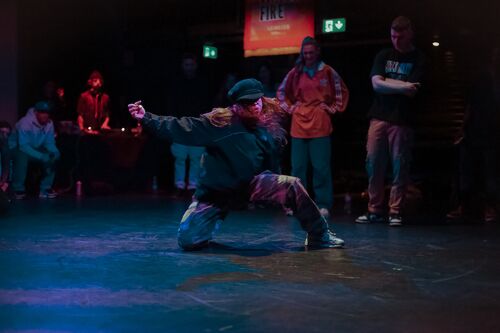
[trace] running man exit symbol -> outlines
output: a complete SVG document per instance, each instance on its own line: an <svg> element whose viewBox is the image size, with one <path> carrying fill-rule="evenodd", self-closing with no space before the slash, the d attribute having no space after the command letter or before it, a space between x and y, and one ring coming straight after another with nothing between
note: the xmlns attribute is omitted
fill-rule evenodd
<svg viewBox="0 0 500 333"><path fill-rule="evenodd" d="M204 45L203 48L203 57L206 58L213 59L217 59L218 55L218 51L216 47L208 45Z"/></svg>
<svg viewBox="0 0 500 333"><path fill-rule="evenodd" d="M326 33L332 33L345 32L346 30L346 19L344 18L337 18L333 19L327 19L323 20L323 32Z"/></svg>

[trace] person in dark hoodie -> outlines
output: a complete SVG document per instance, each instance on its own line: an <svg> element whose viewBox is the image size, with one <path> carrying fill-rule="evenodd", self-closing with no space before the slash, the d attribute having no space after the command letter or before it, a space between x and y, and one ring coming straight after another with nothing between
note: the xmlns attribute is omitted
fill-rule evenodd
<svg viewBox="0 0 500 333"><path fill-rule="evenodd" d="M186 250L198 249L209 245L220 221L224 220L231 208L246 206L247 202L285 205L291 208L307 233L306 246L313 248L338 248L343 246L344 241L338 238L329 229L327 221L321 215L318 207L309 196L298 178L279 174L279 151L286 143L286 133L279 123L283 114L277 102L263 97L263 88L261 83L254 79L247 79L237 82L227 95L235 104L227 108L214 110L199 117L186 117L158 116L145 111L140 101L128 106L132 117L140 121L145 129L163 138L188 145L205 147L206 151L198 184L191 204L183 216L178 231L178 242L180 247Z"/></svg>

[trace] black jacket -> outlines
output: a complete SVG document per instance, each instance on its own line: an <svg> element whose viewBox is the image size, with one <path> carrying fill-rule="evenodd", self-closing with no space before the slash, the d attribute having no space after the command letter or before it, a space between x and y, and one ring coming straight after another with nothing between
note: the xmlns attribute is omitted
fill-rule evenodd
<svg viewBox="0 0 500 333"><path fill-rule="evenodd" d="M267 170L275 173L279 173L279 146L265 128L258 127L254 130L247 129L238 116L234 114L229 125L221 127L217 127L211 124L209 120L203 116L199 118L189 117L177 118L169 116L158 116L147 112L142 120L142 124L145 129L161 138L170 140L177 143L192 146L202 146L206 148L206 152L203 158L202 168L195 195L198 200L227 205L247 200L249 195L248 186L255 176Z"/></svg>

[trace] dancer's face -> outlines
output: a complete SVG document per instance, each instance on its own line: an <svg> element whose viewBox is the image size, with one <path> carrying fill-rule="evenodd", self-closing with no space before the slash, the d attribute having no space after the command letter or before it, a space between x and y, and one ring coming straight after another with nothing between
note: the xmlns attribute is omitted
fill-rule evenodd
<svg viewBox="0 0 500 333"><path fill-rule="evenodd" d="M262 98L260 98L255 101L248 102L244 102L240 103L246 110L255 114L259 114L262 110L263 106Z"/></svg>

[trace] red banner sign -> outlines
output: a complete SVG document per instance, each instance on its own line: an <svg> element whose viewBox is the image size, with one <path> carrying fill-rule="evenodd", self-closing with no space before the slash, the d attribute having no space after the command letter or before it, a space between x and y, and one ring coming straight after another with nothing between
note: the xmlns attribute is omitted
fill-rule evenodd
<svg viewBox="0 0 500 333"><path fill-rule="evenodd" d="M244 38L244 57L288 54L300 52L300 46L304 37L309 36L314 37L314 16L313 1L301 0L246 0Z"/></svg>

